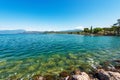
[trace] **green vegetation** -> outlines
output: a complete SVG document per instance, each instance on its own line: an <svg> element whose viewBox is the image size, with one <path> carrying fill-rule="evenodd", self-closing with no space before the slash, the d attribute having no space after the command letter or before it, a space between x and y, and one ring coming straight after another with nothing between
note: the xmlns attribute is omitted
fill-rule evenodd
<svg viewBox="0 0 120 80"><path fill-rule="evenodd" d="M118 22L113 25L114 26L108 27L104 27L102 28L98 27L92 28L92 25L90 29L88 28L84 28L83 33L84 34L88 34L101 35L120 35L120 23L118 18Z"/></svg>
<svg viewBox="0 0 120 80"><path fill-rule="evenodd" d="M92 25L90 28L84 28L84 30L68 31L53 31L43 32L46 33L51 33L64 34L75 34L88 35L92 35L90 34L95 35L107 35L114 36L118 35L116 36L120 35L120 22L118 21L119 22L110 27L102 27L104 28L98 27L94 27L93 29Z"/></svg>
<svg viewBox="0 0 120 80"><path fill-rule="evenodd" d="M84 28L84 32L89 33L90 32L89 28Z"/></svg>
<svg viewBox="0 0 120 80"><path fill-rule="evenodd" d="M95 34L103 30L102 28L94 28L93 31L94 35Z"/></svg>
<svg viewBox="0 0 120 80"><path fill-rule="evenodd" d="M102 28L98 27L92 29L92 30L88 28L84 28L83 34L88 34L101 35L120 35L120 27L118 26L113 26L109 28L104 28L106 27Z"/></svg>

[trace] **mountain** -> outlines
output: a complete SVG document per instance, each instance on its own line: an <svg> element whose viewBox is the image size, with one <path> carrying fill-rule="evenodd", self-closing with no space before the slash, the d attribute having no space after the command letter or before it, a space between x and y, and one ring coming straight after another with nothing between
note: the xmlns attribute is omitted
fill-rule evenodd
<svg viewBox="0 0 120 80"><path fill-rule="evenodd" d="M78 29L74 29L72 30L60 31L61 32L81 32L83 30Z"/></svg>
<svg viewBox="0 0 120 80"><path fill-rule="evenodd" d="M43 32L39 31L26 31L22 34L43 34Z"/></svg>
<svg viewBox="0 0 120 80"><path fill-rule="evenodd" d="M17 29L19 30L0 30L0 34L38 34L51 33L55 33L59 32L57 33L61 32L63 33L76 32L81 32L83 30L77 29L72 30L58 31L43 31L45 32L37 31L28 31L21 29Z"/></svg>
<svg viewBox="0 0 120 80"><path fill-rule="evenodd" d="M19 29L17 30L0 30L0 34L17 34L27 32L25 30Z"/></svg>

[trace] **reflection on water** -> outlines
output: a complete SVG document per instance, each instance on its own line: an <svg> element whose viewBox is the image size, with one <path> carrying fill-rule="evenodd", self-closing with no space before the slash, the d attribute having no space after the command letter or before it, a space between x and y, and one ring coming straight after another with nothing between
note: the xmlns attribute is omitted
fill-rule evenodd
<svg viewBox="0 0 120 80"><path fill-rule="evenodd" d="M60 72L64 70L68 70L68 71L73 69L76 67L81 67L84 71L89 72L92 64L96 64L96 65L103 61L112 59L116 59L120 58L120 37L94 36L88 36L74 35L54 34L40 34L42 35L34 34L18 34L16 35L0 35L0 79L4 79L10 77L15 78L13 79L22 78L29 78L35 74L42 74L40 75L49 74L53 74L57 75Z"/></svg>

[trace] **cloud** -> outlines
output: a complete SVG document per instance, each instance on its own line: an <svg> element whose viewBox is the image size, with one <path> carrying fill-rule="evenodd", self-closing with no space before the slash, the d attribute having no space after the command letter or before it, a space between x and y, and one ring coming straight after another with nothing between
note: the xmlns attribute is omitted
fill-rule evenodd
<svg viewBox="0 0 120 80"><path fill-rule="evenodd" d="M85 28L82 26L77 26L79 27L75 27L75 29L78 29L83 30Z"/></svg>

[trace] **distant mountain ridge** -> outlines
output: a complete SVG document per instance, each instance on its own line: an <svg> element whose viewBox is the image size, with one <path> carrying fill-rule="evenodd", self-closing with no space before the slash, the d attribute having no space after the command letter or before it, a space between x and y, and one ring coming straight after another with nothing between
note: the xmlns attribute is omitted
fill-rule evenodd
<svg viewBox="0 0 120 80"><path fill-rule="evenodd" d="M74 30L70 30L60 31L61 32L81 32L83 30L77 29L72 29Z"/></svg>
<svg viewBox="0 0 120 80"><path fill-rule="evenodd" d="M17 34L26 32L26 30L19 29L17 30L0 30L0 34Z"/></svg>
<svg viewBox="0 0 120 80"><path fill-rule="evenodd" d="M62 33L67 32L65 33L72 32L81 32L83 30L77 29L70 30L58 31L27 31L22 29L19 29L15 30L0 30L0 34L38 34L49 33L54 32L52 33L57 32L64 32Z"/></svg>

